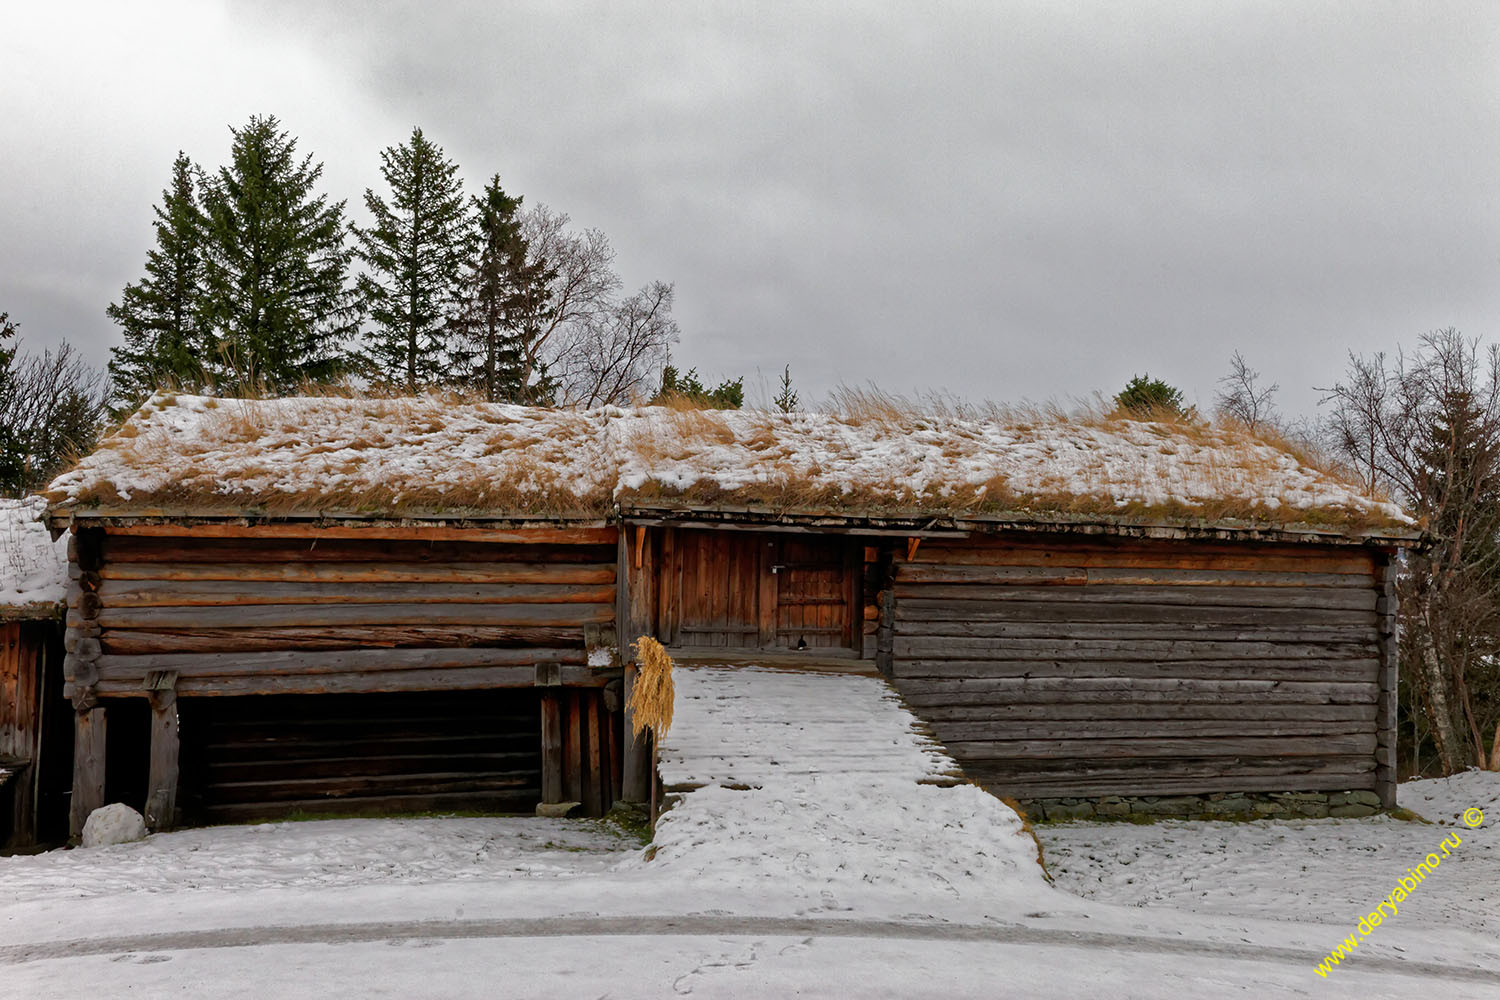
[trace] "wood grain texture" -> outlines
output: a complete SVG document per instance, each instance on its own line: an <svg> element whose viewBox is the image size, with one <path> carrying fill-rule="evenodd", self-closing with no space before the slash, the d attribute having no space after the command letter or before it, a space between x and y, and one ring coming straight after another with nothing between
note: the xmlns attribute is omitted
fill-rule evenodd
<svg viewBox="0 0 1500 1000"><path fill-rule="evenodd" d="M1002 793L1035 797L1371 787L1377 755L1377 699L1384 683L1380 625L1387 610L1374 552L1279 545L1031 538L926 541L910 559L895 552L890 634L895 686L970 774Z"/></svg>

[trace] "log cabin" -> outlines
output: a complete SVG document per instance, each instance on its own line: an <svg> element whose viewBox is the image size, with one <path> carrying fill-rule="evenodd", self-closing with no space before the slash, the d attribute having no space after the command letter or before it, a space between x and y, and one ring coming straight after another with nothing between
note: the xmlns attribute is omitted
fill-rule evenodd
<svg viewBox="0 0 1500 1000"><path fill-rule="evenodd" d="M154 828L300 813L472 809L519 811L569 802L596 816L618 799L641 801L650 782L648 756L626 719L634 637L658 637L679 661L879 672L977 782L1026 802L1308 793L1364 794L1394 805L1394 562L1422 533L1403 512L1273 441L1232 426L1012 411L923 413L864 397L832 413L775 414L650 407L576 412L426 398L234 400L160 393L47 492L53 531L69 535L66 690L74 711L72 827L109 800L137 805Z"/></svg>

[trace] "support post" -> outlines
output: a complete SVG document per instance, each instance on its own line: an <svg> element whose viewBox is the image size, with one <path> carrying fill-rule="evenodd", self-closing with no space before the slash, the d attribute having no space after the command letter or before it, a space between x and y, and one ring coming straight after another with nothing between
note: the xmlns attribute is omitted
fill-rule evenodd
<svg viewBox="0 0 1500 1000"><path fill-rule="evenodd" d="M633 715L628 708L639 671L629 652L629 645L642 635L655 636L656 556L654 541L642 526L635 526L634 547L627 540L627 531L621 530L617 574L619 601L617 613L621 659L624 663L622 696L625 707L621 729L621 801L643 803L650 799L652 766L648 738L633 733Z"/></svg>
<svg viewBox="0 0 1500 1000"><path fill-rule="evenodd" d="M557 688L541 691L542 790L542 802L549 805L563 802L563 760L562 717Z"/></svg>
<svg viewBox="0 0 1500 1000"><path fill-rule="evenodd" d="M628 709L629 701L639 674L639 668L633 663L626 665L624 672L624 695L627 708L624 715L623 735L622 784L622 801L644 803L651 799L654 785L652 756L649 733L635 734L633 714Z"/></svg>
<svg viewBox="0 0 1500 1000"><path fill-rule="evenodd" d="M75 722L74 775L70 812L70 836L80 837L86 821L91 812L105 804L105 776L106 711L103 705L96 703L76 713Z"/></svg>
<svg viewBox="0 0 1500 1000"><path fill-rule="evenodd" d="M1376 553L1377 618L1378 642L1378 696L1376 722L1377 735L1375 781L1375 789L1383 808L1392 809L1397 805L1397 700L1399 649L1396 620L1398 600L1396 589L1397 568L1390 552Z"/></svg>
<svg viewBox="0 0 1500 1000"><path fill-rule="evenodd" d="M180 753L179 724L176 687L177 676L175 672L154 672L146 678L152 712L148 780L148 792L144 819L152 831L171 830L176 824Z"/></svg>

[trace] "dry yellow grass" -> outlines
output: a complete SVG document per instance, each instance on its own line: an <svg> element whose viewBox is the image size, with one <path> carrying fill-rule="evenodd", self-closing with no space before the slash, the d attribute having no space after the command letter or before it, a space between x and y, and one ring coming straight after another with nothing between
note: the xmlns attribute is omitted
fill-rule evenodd
<svg viewBox="0 0 1500 1000"><path fill-rule="evenodd" d="M911 399L869 387L839 387L822 412L717 411L680 399L665 407L582 412L497 406L449 393L410 398L338 387L311 389L307 397L269 400L158 396L102 443L100 453L54 485L52 501L105 507L213 510L280 515L303 513L602 516L616 504L738 505L880 517L980 515L997 518L1301 525L1352 533L1412 526L1380 497L1369 498L1338 463L1273 431L1164 414L1148 422L1118 413L1099 397L1066 411L1056 403L1004 405L933 396Z"/></svg>
<svg viewBox="0 0 1500 1000"><path fill-rule="evenodd" d="M660 642L651 637L643 635L630 646L635 652L638 671L627 707L631 714L633 734L638 735L649 730L658 741L669 731L673 720L675 700L675 687L673 679L673 662Z"/></svg>

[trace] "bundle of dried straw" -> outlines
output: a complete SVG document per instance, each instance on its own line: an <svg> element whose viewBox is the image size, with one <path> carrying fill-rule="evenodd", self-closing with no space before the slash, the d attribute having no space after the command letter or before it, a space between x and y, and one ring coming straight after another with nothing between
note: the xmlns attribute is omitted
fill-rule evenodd
<svg viewBox="0 0 1500 1000"><path fill-rule="evenodd" d="M639 672L632 689L628 705L633 721L633 729L635 736L648 729L658 741L670 728L673 718L675 691L672 675L673 662L660 642L648 636L641 636L632 646Z"/></svg>

